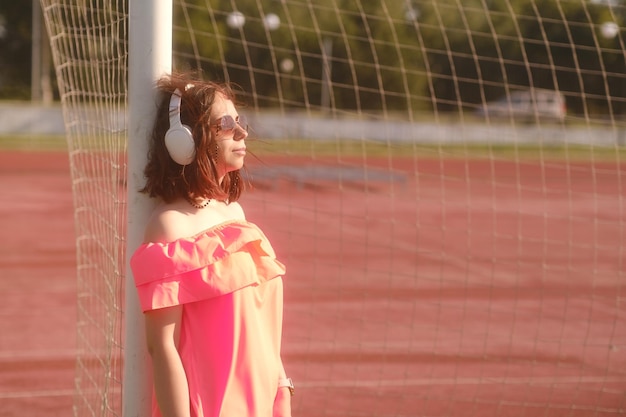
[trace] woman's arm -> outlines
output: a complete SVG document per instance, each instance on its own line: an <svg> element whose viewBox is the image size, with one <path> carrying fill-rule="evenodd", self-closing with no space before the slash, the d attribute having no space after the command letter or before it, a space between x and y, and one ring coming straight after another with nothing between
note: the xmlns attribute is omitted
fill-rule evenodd
<svg viewBox="0 0 626 417"><path fill-rule="evenodd" d="M149 311L145 313L146 335L148 349L152 360L153 376L156 399L160 410L163 417L190 417L190 403L187 379L178 351L182 311L182 306L172 307Z"/></svg>
<svg viewBox="0 0 626 417"><path fill-rule="evenodd" d="M274 402L273 411L273 417L291 417L291 395L290 390L286 387L278 387L276 395ZM279 380L286 378L286 373L281 358L280 363L281 368L279 374Z"/></svg>

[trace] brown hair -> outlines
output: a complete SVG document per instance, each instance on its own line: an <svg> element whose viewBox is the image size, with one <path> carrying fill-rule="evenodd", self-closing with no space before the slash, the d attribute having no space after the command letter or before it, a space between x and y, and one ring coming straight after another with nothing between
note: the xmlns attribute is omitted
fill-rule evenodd
<svg viewBox="0 0 626 417"><path fill-rule="evenodd" d="M239 170L227 173L220 185L214 160L210 156L209 149L215 149L216 143L209 127L211 110L216 94L222 94L225 98L236 102L235 93L229 84L204 81L195 76L183 74L174 74L162 77L156 84L161 93L154 127L151 135L148 162L144 170L144 174L147 180L142 192L154 197L159 197L168 204L178 198L211 198L233 202L238 200L244 188L244 184ZM164 138L169 126L169 105L171 96L177 88L181 93L181 104L180 117L182 123L190 128L195 143L196 157L189 165L183 166L173 161L165 147ZM189 83L194 86L186 88Z"/></svg>

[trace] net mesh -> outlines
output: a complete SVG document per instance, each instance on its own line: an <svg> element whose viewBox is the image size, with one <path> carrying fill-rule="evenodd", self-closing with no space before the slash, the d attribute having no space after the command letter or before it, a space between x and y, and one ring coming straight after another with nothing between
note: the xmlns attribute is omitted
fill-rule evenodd
<svg viewBox="0 0 626 417"><path fill-rule="evenodd" d="M121 384L123 280L125 273L125 195L126 165L124 161L126 145L127 59L127 6L124 2L96 1L44 1L41 4L50 38L66 128L73 193L77 258L77 349L75 395L75 415L119 415L121 408Z"/></svg>
<svg viewBox="0 0 626 417"><path fill-rule="evenodd" d="M202 72L204 78L234 82L241 87L251 128L247 175L253 186L242 201L249 217L266 231L287 267L283 350L286 367L299 389L293 400L294 416L462 416L481 415L608 416L626 412L626 311L624 307L624 145L626 141L626 69L623 31L626 7L620 0L424 0L375 2L327 0L175 1L174 6L174 68ZM78 258L79 306L75 415L120 415L124 260L128 9L125 1L82 1L42 0L64 109L74 192Z"/></svg>

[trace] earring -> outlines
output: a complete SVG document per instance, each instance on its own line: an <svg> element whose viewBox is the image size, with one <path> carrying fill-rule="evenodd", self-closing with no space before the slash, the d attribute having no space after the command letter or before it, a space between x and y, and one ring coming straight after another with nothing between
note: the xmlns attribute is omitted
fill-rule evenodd
<svg viewBox="0 0 626 417"><path fill-rule="evenodd" d="M215 163L217 163L218 160L219 148L218 144L216 142L213 152L213 158L212 158Z"/></svg>
<svg viewBox="0 0 626 417"><path fill-rule="evenodd" d="M231 177L230 192L231 193L232 193L236 192L238 183L239 181L240 174L238 172L233 174Z"/></svg>

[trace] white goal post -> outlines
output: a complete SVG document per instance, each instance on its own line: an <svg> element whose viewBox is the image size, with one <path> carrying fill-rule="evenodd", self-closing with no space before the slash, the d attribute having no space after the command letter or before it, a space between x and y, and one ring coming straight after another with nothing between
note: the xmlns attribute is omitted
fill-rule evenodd
<svg viewBox="0 0 626 417"><path fill-rule="evenodd" d="M138 191L145 183L143 171L147 161L148 141L155 117L157 98L156 81L162 76L172 72L172 2L168 0L130 0L129 5L129 76L128 100L129 116L128 123L127 168L128 172L127 193L128 221L126 251L127 266L125 284L126 290L124 323L125 323L123 403L123 416L150 416L152 406L151 397L152 391L150 381L151 370L146 352L143 319L129 263L133 250L142 243L145 225L153 206L153 201Z"/></svg>

